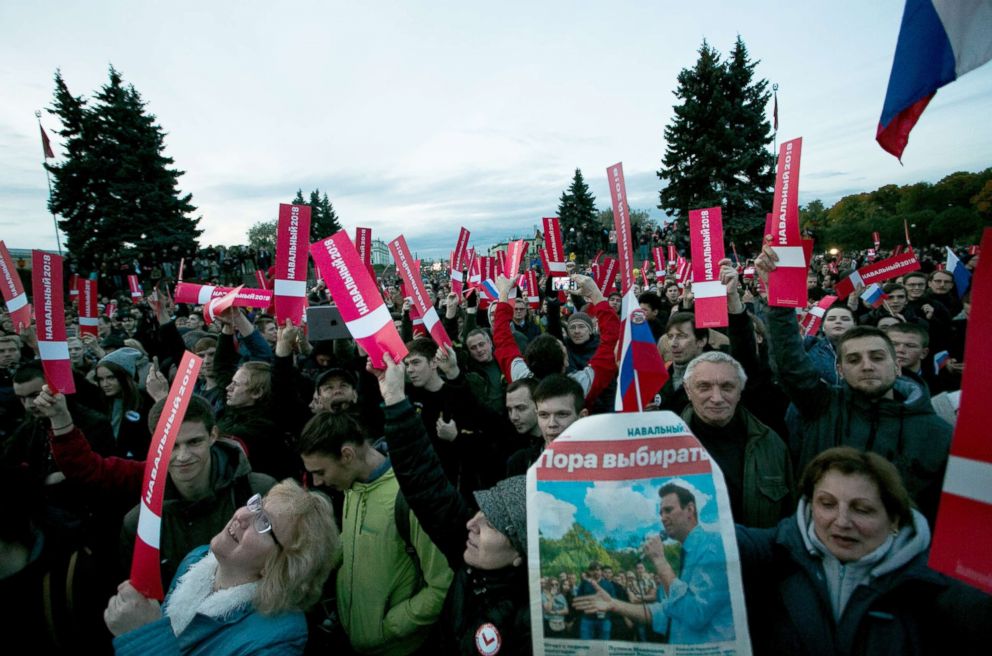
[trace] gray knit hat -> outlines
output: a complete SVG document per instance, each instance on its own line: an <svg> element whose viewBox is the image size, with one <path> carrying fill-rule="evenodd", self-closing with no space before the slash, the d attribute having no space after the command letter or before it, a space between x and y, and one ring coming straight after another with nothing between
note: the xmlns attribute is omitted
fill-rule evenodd
<svg viewBox="0 0 992 656"><path fill-rule="evenodd" d="M594 327L592 317L588 314L584 312L580 311L574 313L568 318L567 323L570 324L576 321L581 321L585 323L589 328L590 332L594 332Z"/></svg>
<svg viewBox="0 0 992 656"><path fill-rule="evenodd" d="M147 358L139 351L130 347L122 347L108 354L98 362L98 366L108 363L112 363L118 366L128 373L132 379L136 379L136 373L139 366L147 362Z"/></svg>
<svg viewBox="0 0 992 656"><path fill-rule="evenodd" d="M508 538L515 549L526 560L528 556L527 547L526 488L526 475L519 475L502 480L493 488L474 492L475 498L490 524Z"/></svg>

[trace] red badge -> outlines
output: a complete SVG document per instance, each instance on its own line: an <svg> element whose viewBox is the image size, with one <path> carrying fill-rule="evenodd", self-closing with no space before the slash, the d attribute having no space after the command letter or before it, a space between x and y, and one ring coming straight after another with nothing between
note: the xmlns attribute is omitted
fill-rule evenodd
<svg viewBox="0 0 992 656"><path fill-rule="evenodd" d="M475 642L479 654L483 656L491 656L498 653L501 647L502 643L501 635L493 623L486 623L478 627L475 636Z"/></svg>

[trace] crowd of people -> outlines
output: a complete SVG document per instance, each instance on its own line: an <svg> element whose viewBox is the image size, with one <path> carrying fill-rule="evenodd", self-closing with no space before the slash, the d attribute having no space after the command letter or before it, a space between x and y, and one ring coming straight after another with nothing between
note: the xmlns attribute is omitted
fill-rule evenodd
<svg viewBox="0 0 992 656"><path fill-rule="evenodd" d="M668 484L658 490L659 523L667 539L649 538L634 564L591 559L581 571L545 572L540 581L543 616L531 616L525 472L580 417L614 411L622 295L612 284L601 290L582 259L571 267L572 290L558 293L547 277L533 306L505 276L496 279L497 300L452 293L448 272L424 271L426 289L454 346L438 348L390 273L380 277L384 298L410 353L375 369L353 339L310 341L307 326L276 322L269 310L230 308L206 326L202 307L172 304L165 284L179 274L171 261L138 267L149 298L132 303L121 265L99 289L119 309L100 318L97 336L80 334L76 309L67 302L68 345L76 394L59 395L47 386L33 326L16 331L5 311L0 320L0 485L9 513L0 526L0 617L4 627L31 636L33 648L56 653L85 645L94 652L411 654L530 653L533 626L550 638L689 644L721 642L734 634L729 604L713 603L729 586L709 565L725 557L722 544L700 526L697 500L688 489ZM886 302L873 309L855 293L825 309L819 332L802 336L795 309L768 306L765 281L777 263L767 246L751 260L719 262L730 324L724 330L696 327L692 283L680 284L671 271L646 274L635 294L670 374L647 408L679 414L723 473L736 526L751 637L755 653L978 653L990 637L992 599L925 566L953 429L934 409L933 396L960 389L970 297L925 249L920 270L885 283ZM184 352L202 356L202 368L172 451L159 532L164 603L147 599L128 582L136 540L146 535L138 503L148 447ZM271 254L219 252L186 260L184 279L240 283ZM811 305L866 259L864 253L816 255L806 278ZM334 303L322 281L310 281L310 305ZM639 248L662 236L645 233ZM973 270L979 257L962 257Z"/></svg>

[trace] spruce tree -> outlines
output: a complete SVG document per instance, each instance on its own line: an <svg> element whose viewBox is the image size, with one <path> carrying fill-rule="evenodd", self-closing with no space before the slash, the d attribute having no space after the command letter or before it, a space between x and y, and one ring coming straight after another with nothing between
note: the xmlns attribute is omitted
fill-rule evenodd
<svg viewBox="0 0 992 656"><path fill-rule="evenodd" d="M558 211L564 244L566 251L574 251L580 256L589 256L600 244L600 231L597 220L598 214L595 204L595 200L583 178L581 170L577 168L568 190L562 193L559 204Z"/></svg>
<svg viewBox="0 0 992 656"><path fill-rule="evenodd" d="M311 207L310 239L312 243L330 236L342 229L341 225L326 192L322 196L319 189L314 189L309 195L309 199L305 200L302 193L302 189L298 189L296 196L293 200L292 204L303 204Z"/></svg>
<svg viewBox="0 0 992 656"><path fill-rule="evenodd" d="M183 171L172 168L174 160L164 155L164 133L132 85L125 85L120 73L111 66L108 82L96 95L91 106L81 99L71 96L60 73L56 74L55 100L50 111L60 118L67 157L61 164L47 165L53 176L52 210L62 217L59 224L68 237L68 247L83 272L94 270L111 255L122 261L137 260L147 262L161 259L164 252L190 253L196 250L198 237L202 231L197 228L198 219L188 217L195 210L189 193L180 197L178 182Z"/></svg>
<svg viewBox="0 0 992 656"><path fill-rule="evenodd" d="M766 80L754 80L755 62L751 62L744 42L739 37L729 59L722 63L720 54L704 40L695 67L680 71L675 97L681 102L673 107L675 115L665 130L666 150L658 176L667 185L660 191L658 207L682 220L684 226L690 209L719 206L723 209L726 240L744 244L749 238L759 238L765 213L770 210L774 172L774 155L766 149L772 138L769 124L764 115L769 95Z"/></svg>

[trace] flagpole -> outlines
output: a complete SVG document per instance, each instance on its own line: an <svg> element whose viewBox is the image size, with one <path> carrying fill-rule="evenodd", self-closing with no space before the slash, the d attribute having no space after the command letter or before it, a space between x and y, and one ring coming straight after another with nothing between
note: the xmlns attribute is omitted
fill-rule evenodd
<svg viewBox="0 0 992 656"><path fill-rule="evenodd" d="M45 169L49 195L49 206L52 216L58 250L60 257L63 255L56 216L53 209L51 211L51 204L52 190L51 186L50 173L46 165L47 154L45 151L45 144L43 140L42 144L43 148L43 168ZM39 109L35 114L39 127L43 132L43 128L40 122L41 112Z"/></svg>
<svg viewBox="0 0 992 656"><path fill-rule="evenodd" d="M779 87L778 83L773 83L772 87L774 96L774 108L773 141L773 152L777 158L777 137L778 119L777 96L777 91Z"/></svg>

